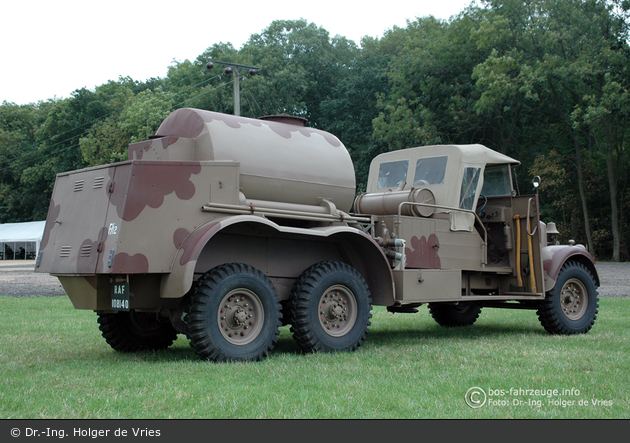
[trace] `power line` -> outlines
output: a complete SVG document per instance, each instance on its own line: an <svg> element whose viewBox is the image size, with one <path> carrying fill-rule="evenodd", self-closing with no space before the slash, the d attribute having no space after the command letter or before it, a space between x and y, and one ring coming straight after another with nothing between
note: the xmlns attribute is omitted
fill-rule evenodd
<svg viewBox="0 0 630 443"><path fill-rule="evenodd" d="M42 155L40 155L32 159L26 160L0 169L1 172L12 168L18 166L32 163L62 152L75 148L80 147L80 144L76 144ZM215 88L196 95L171 106L165 109L166 110L176 109L185 103L224 87L232 83L232 81L223 83ZM155 113L143 118L129 123L127 126L147 119L159 113ZM125 128L119 128L101 136L102 137L109 136ZM141 110L162 102L166 100L166 99L151 105L141 108ZM172 98L181 94L181 92L169 97ZM62 143L62 141L50 146L52 147ZM104 125L94 129L95 130L104 127ZM89 134L92 130L85 133L81 135ZM72 139L77 137L73 137L64 141L64 142ZM114 123L124 119L120 119L113 122ZM193 87L186 89L188 90ZM211 78L216 78L216 76Z"/></svg>
<svg viewBox="0 0 630 443"><path fill-rule="evenodd" d="M206 66L208 70L213 69L214 67L214 63L226 66L224 73L233 75L233 85L234 115L239 116L241 111L240 100L240 84L241 70L248 70L249 75L252 76L256 74L261 68L233 63L216 61L217 62L209 61Z"/></svg>
<svg viewBox="0 0 630 443"><path fill-rule="evenodd" d="M9 155L16 154L23 151L34 148L47 142L51 141L56 138L75 131L83 127L104 119L112 115L125 109L125 107L122 107L102 116L96 118L88 122L42 141L3 154L6 160L0 161L0 165L7 163L15 159L9 158ZM48 148L52 148L56 146L78 137L82 137L105 126L105 124L91 129L80 134L60 141L48 146ZM161 101L168 100L194 88L198 87L204 83L208 82L220 76L220 74L218 74L181 91ZM178 84L205 71L201 70L184 78L167 88L167 91ZM140 109L140 111L161 102L152 104ZM9 168L2 168L0 171L5 170ZM114 121L113 123L120 121L120 119Z"/></svg>
<svg viewBox="0 0 630 443"><path fill-rule="evenodd" d="M258 103L253 94L249 90L245 90L245 98L248 102L249 103L248 95L254 103L257 106L260 113L262 115L264 112L261 107ZM253 107L250 103L250 109L254 108Z"/></svg>

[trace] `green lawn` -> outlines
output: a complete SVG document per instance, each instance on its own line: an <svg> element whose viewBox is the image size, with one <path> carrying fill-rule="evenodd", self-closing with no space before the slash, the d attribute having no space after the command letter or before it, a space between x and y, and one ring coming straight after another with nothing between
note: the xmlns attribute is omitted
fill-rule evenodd
<svg viewBox="0 0 630 443"><path fill-rule="evenodd" d="M597 323L588 334L577 336L551 336L541 328L534 311L485 309L473 327L452 329L438 327L423 306L418 314L391 314L381 307L375 308L368 340L356 353L301 355L285 326L273 354L263 362L219 364L199 361L182 335L168 351L123 355L112 350L100 336L94 312L75 310L67 298L18 298L0 297L0 369L3 381L0 390L0 418L27 419L54 418L68 419L205 418L378 418L630 418L630 388L627 380L630 367L630 327L630 299L601 298ZM475 410L466 404L465 393L474 386L486 392L486 403Z"/></svg>

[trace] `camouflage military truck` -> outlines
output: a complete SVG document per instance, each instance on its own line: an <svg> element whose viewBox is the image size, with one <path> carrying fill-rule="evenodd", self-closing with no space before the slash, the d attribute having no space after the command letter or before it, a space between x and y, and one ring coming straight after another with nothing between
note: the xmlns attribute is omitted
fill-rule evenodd
<svg viewBox="0 0 630 443"><path fill-rule="evenodd" d="M434 319L443 326L471 325L484 307L535 309L544 329L555 334L585 333L592 327L597 314L599 281L592 256L581 245L557 245L555 226L541 222L537 195L518 196L514 190L511 168L520 162L480 145L419 147L381 154L372 161L366 193L356 196L353 164L344 145L332 134L304 126L303 120L284 115L251 119L195 109L179 109L167 117L150 140L130 145L128 161L58 174L35 269L58 277L75 308L96 311L101 332L109 345L122 352L168 348L180 333L186 335L199 358L210 360L261 360L275 346L280 327L288 324L299 348L306 352L354 351L366 340L373 304L395 313L412 313L425 303Z"/></svg>

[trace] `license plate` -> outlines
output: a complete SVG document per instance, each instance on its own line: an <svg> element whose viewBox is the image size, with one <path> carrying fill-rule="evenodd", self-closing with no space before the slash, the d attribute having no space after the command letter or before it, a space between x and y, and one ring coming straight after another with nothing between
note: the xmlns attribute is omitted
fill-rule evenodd
<svg viewBox="0 0 630 443"><path fill-rule="evenodd" d="M119 311L129 311L129 282L123 282L121 283L113 283L111 289L111 309Z"/></svg>

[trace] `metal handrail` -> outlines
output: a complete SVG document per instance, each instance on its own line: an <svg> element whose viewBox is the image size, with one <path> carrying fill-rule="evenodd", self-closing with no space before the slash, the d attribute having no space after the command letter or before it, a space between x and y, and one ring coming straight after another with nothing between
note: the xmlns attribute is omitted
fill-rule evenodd
<svg viewBox="0 0 630 443"><path fill-rule="evenodd" d="M533 198L530 198L528 201L527 216L528 223L527 224L527 232L530 237L533 237L538 227L537 225L535 226L533 231L531 232L529 231L530 227L530 218L531 220L530 211L531 205Z"/></svg>

